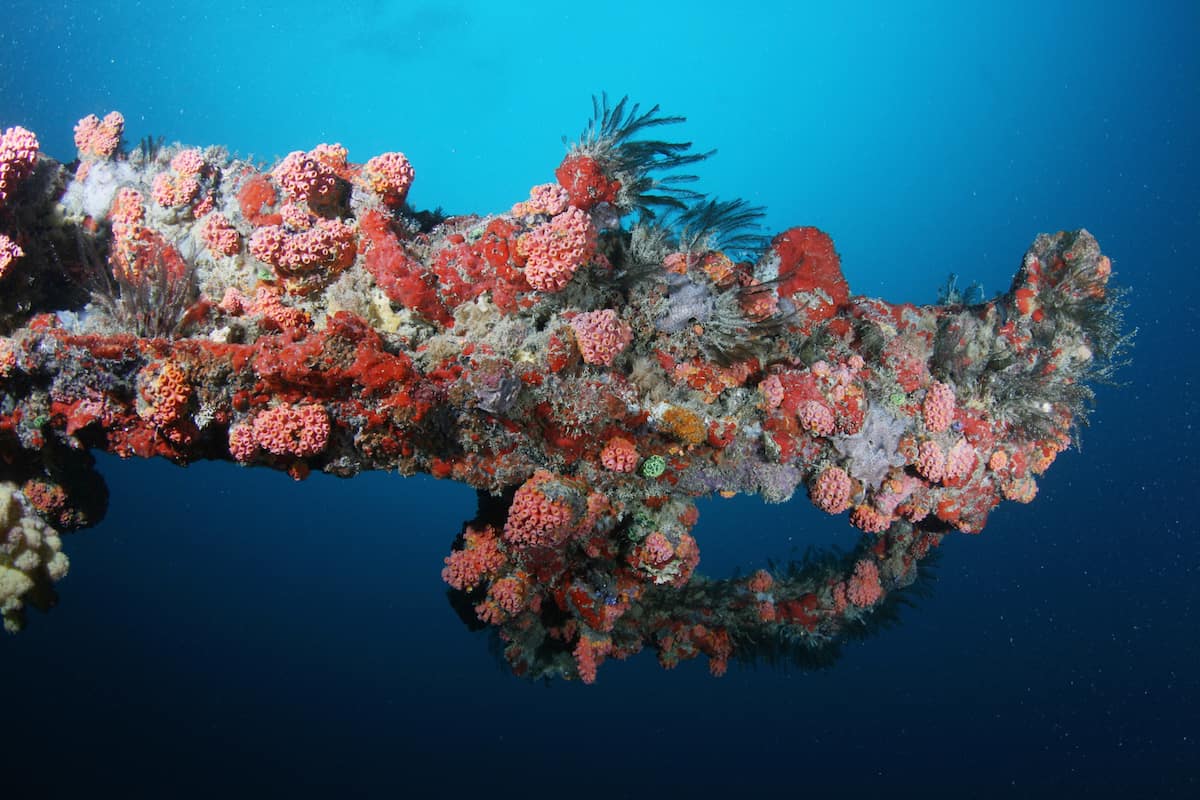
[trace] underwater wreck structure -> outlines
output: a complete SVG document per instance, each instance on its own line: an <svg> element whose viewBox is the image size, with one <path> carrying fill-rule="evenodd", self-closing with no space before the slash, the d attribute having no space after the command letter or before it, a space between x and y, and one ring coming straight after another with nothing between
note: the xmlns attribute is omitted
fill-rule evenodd
<svg viewBox="0 0 1200 800"><path fill-rule="evenodd" d="M206 458L280 469L301 480L313 469L348 478L366 469L429 474L477 488L480 510L456 537L442 570L452 602L469 626L493 630L516 674L594 680L600 663L651 648L665 667L702 654L719 676L731 661L779 654L816 662L863 629L912 583L946 534L979 532L1000 501L1033 501L1039 477L1068 445L1124 343L1120 295L1108 286L1112 264L1085 230L1036 237L1007 292L989 302L898 305L851 294L829 235L807 226L764 237L755 232L761 209L696 194L680 170L708 155L654 134L683 119L604 98L553 176L503 214L454 216L413 210L406 202L414 167L397 151L356 163L335 143L292 153L268 169L224 152L149 141L123 149L121 114L83 118L75 130L78 160L65 165L41 153L34 133L15 126L0 133L0 605L7 629L21 628L25 606L47 607L68 565L60 534L97 524L108 498L89 451L186 463ZM744 576L711 579L697 574L696 497L745 493L782 503L798 491L857 529L853 550Z"/></svg>

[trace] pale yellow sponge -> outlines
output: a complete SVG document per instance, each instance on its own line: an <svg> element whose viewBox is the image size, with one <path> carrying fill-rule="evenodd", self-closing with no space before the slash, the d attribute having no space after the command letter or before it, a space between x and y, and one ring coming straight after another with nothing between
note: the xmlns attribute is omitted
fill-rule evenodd
<svg viewBox="0 0 1200 800"><path fill-rule="evenodd" d="M57 532L36 515L17 486L12 483L0 483L0 615L7 631L16 632L22 627L24 602L23 598L41 582L54 582L66 575L69 564L66 555L61 552L61 539Z"/></svg>

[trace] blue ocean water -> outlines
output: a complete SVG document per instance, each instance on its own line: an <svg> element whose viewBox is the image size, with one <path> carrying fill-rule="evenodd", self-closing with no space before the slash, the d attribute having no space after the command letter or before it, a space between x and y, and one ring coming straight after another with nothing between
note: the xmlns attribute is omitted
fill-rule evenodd
<svg viewBox="0 0 1200 800"><path fill-rule="evenodd" d="M548 179L602 89L689 118L682 135L718 155L697 167L705 192L766 205L770 230L811 223L833 235L853 292L930 303L949 272L1002 292L1036 233L1084 227L1096 235L1132 296L1128 319L1140 331L1123 387L1100 387L1094 423L1048 473L1032 506L1002 505L982 535L949 537L932 594L881 635L853 644L830 670L736 669L714 680L699 661L663 672L650 655L604 665L595 686L530 684L510 676L450 610L438 571L461 522L474 512L474 492L447 482L382 475L305 480L217 463L188 467L99 459L112 495L107 519L66 541L73 566L56 609L0 643L2 796L181 796L216 795L673 797L835 791L847 796L1196 796L1200 791L1200 539L1196 507L1200 193L1200 5L1074 2L854 4L851 12L800 3L605 4L112 2L8 2L0 35L0 125L35 129L46 152L69 161L76 119L121 109L130 141L150 134L195 145L215 143L265 159L339 140L356 160L400 148L417 168L411 203L460 213L502 210ZM718 576L824 543L854 544L853 528L817 514L802 497L779 507L743 499L703 502L697 530L704 572Z"/></svg>

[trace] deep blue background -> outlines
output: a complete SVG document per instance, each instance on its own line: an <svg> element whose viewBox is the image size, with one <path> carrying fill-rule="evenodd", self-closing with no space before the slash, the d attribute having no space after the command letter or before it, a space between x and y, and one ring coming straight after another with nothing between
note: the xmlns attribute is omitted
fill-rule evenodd
<svg viewBox="0 0 1200 800"><path fill-rule="evenodd" d="M411 201L457 212L503 210L550 174L590 112L589 94L604 89L690 117L680 134L721 153L699 169L707 192L768 205L770 229L815 223L834 235L853 291L926 303L950 271L1003 291L1035 233L1085 226L1097 236L1133 295L1129 321L1141 329L1124 389L1101 387L1095 423L1046 476L1034 505L998 509L984 535L948 538L933 596L890 631L850 648L835 669L814 674L738 669L715 681L698 662L664 673L649 655L602 667L597 685L532 685L506 675L446 605L438 569L474 495L456 484L384 475L304 481L219 463L177 467L101 459L113 498L106 521L66 542L73 564L58 608L0 644L0 792L36 784L49 796L209 794L487 796L657 796L872 791L897 796L1184 796L1200 791L1200 535L1197 522L1197 300L1200 235L1200 13L1197 4L1008 3L991 12L963 3L855 4L852 14L776 3L690 3L684 13L624 3L17 3L0 26L0 124L34 128L50 155L70 159L72 125L83 114L122 110L131 142L149 133L192 144L220 143L264 159L338 140L358 162L388 148L406 151L418 171ZM854 542L851 528L816 514L803 499L778 507L741 499L701 505L702 571L718 575L813 542Z"/></svg>

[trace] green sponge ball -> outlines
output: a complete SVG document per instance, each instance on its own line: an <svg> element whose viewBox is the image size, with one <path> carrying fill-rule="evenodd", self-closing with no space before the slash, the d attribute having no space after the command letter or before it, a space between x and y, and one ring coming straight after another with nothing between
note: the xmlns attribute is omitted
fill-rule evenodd
<svg viewBox="0 0 1200 800"><path fill-rule="evenodd" d="M645 459L642 464L640 470L642 475L647 478L656 478L660 476L665 472L666 466L666 461L664 457L660 455L652 455Z"/></svg>

